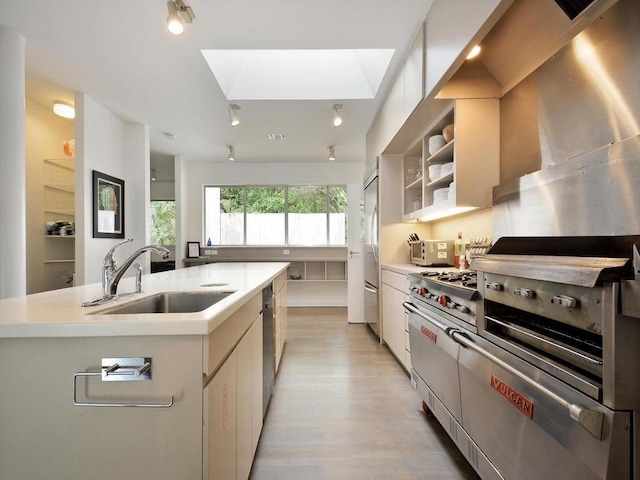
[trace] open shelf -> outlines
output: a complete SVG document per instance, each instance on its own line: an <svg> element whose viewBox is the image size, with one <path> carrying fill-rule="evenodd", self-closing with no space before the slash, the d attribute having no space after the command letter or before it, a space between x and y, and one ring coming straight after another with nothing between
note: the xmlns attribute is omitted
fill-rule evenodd
<svg viewBox="0 0 640 480"><path fill-rule="evenodd" d="M314 260L312 261L294 261L290 262L290 266L288 272L288 280L292 282L312 282L343 281L347 280L347 261L320 261Z"/></svg>

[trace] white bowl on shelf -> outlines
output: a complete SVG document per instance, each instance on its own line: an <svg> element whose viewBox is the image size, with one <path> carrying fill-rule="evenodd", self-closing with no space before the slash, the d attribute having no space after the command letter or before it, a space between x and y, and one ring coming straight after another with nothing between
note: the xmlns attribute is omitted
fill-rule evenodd
<svg viewBox="0 0 640 480"><path fill-rule="evenodd" d="M428 149L431 156L447 144L446 143L443 135L434 135L429 138L428 143Z"/></svg>
<svg viewBox="0 0 640 480"><path fill-rule="evenodd" d="M453 171L454 164L453 162L449 162L441 165L440 173L441 177L449 174Z"/></svg>
<svg viewBox="0 0 640 480"><path fill-rule="evenodd" d="M440 178L441 174L441 165L439 164L433 164L435 165L430 165L428 168L430 181L434 181Z"/></svg>

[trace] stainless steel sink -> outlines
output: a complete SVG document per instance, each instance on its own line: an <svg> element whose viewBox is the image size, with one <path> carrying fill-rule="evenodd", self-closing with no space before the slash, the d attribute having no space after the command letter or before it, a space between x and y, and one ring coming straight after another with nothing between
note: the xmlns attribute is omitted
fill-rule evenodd
<svg viewBox="0 0 640 480"><path fill-rule="evenodd" d="M97 315L128 314L163 313L189 313L201 311L222 300L235 292L225 291L223 292L217 291L215 292L165 292L152 295L126 304L120 305L93 313Z"/></svg>

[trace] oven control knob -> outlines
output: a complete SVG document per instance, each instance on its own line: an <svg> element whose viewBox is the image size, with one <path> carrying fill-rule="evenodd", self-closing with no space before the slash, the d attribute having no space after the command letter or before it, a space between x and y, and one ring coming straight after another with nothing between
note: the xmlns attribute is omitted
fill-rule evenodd
<svg viewBox="0 0 640 480"><path fill-rule="evenodd" d="M486 288L490 290L498 291L502 291L503 290L503 286L500 284L496 282L489 282L486 284Z"/></svg>
<svg viewBox="0 0 640 480"><path fill-rule="evenodd" d="M420 287L422 288L419 288L418 293L422 298L426 297L428 292L427 291L424 287Z"/></svg>
<svg viewBox="0 0 640 480"><path fill-rule="evenodd" d="M468 313L469 311L468 307L467 307L463 305L456 304L455 307L455 309L462 313Z"/></svg>
<svg viewBox="0 0 640 480"><path fill-rule="evenodd" d="M438 301L443 307L447 307L450 302L450 298L445 295L441 295L438 299Z"/></svg>
<svg viewBox="0 0 640 480"><path fill-rule="evenodd" d="M516 295L520 296L524 298L534 298L535 296L535 291L525 288L515 288L513 292Z"/></svg>

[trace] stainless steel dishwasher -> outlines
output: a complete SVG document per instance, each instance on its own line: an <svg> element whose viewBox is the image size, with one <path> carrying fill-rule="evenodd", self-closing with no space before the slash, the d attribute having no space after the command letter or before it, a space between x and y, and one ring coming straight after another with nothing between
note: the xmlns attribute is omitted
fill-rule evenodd
<svg viewBox="0 0 640 480"><path fill-rule="evenodd" d="M272 392L274 382L275 370L275 336L273 316L273 289L271 284L263 289L262 293L263 307L262 311L263 317L263 418L266 413Z"/></svg>

